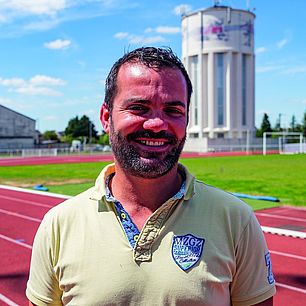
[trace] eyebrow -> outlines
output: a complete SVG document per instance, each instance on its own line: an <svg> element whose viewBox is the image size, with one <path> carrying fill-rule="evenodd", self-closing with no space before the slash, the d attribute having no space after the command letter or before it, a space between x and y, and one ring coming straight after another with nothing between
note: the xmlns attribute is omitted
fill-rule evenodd
<svg viewBox="0 0 306 306"><path fill-rule="evenodd" d="M125 104L127 104L135 102L146 105L153 103L149 100L134 98L129 98L124 101ZM186 104L181 101L177 100L179 101L174 100L176 101L168 101L164 103L167 106L180 106L184 108L186 108Z"/></svg>
<svg viewBox="0 0 306 306"><path fill-rule="evenodd" d="M165 102L165 105L170 106L180 106L184 108L186 107L186 104L181 101L168 101L170 102Z"/></svg>

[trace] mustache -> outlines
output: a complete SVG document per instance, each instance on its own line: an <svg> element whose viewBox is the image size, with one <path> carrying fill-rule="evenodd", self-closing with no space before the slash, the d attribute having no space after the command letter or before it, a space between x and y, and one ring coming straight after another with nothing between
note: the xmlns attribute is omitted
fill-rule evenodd
<svg viewBox="0 0 306 306"><path fill-rule="evenodd" d="M162 131L155 133L151 131L137 131L128 135L127 138L130 142L130 140L134 140L137 138L145 138L158 139L162 138L167 140L168 141L172 144L174 144L179 140L174 135L164 131Z"/></svg>

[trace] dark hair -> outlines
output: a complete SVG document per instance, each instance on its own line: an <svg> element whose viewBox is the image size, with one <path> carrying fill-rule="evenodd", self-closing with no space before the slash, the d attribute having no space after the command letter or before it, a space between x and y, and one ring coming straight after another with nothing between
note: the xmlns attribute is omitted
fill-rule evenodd
<svg viewBox="0 0 306 306"><path fill-rule="evenodd" d="M110 112L112 111L114 99L117 93L117 79L119 70L121 66L125 63L130 62L128 63L134 62L143 64L150 68L157 69L164 67L167 67L175 69L179 69L182 73L185 79L187 86L187 90L188 96L187 105L189 109L190 100L192 92L192 85L190 79L186 70L180 59L176 56L170 48L143 47L134 50L126 54L117 61L112 67L110 71L106 80L105 87L105 103Z"/></svg>

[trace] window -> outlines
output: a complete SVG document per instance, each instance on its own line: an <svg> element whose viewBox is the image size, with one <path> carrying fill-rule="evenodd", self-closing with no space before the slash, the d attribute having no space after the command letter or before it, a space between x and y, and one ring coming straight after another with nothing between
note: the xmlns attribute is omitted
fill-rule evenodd
<svg viewBox="0 0 306 306"><path fill-rule="evenodd" d="M242 125L246 125L247 103L247 56L248 55L244 54L242 56Z"/></svg>
<svg viewBox="0 0 306 306"><path fill-rule="evenodd" d="M217 94L217 124L219 125L223 125L224 123L224 54L222 53L218 53L217 56L217 68L216 72Z"/></svg>
<svg viewBox="0 0 306 306"><path fill-rule="evenodd" d="M198 123L198 56L192 56L191 59L191 74L190 72L192 82L193 84L193 95L192 100L193 104L194 116L194 124L197 125Z"/></svg>

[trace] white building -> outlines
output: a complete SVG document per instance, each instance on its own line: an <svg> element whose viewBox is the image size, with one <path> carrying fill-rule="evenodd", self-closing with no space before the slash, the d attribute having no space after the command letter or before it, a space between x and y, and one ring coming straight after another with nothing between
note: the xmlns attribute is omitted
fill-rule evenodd
<svg viewBox="0 0 306 306"><path fill-rule="evenodd" d="M183 61L192 81L194 88L194 92L191 99L189 125L187 131L187 138L185 150L200 151L207 151L212 143L245 143L255 131L255 94L254 87L255 83L254 58L254 23L255 15L251 12L223 6L216 6L201 10L182 16L182 53Z"/></svg>

